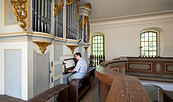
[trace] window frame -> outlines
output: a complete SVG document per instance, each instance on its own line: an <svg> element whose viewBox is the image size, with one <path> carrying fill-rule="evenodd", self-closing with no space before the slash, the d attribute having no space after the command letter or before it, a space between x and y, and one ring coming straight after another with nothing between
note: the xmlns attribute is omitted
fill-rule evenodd
<svg viewBox="0 0 173 102"><path fill-rule="evenodd" d="M104 34L100 33L96 33L98 34L93 34L91 38L91 53L93 56L93 37L98 36L102 36L103 38L103 56L105 56L105 39ZM98 43L97 42L97 44L98 44Z"/></svg>
<svg viewBox="0 0 173 102"><path fill-rule="evenodd" d="M160 54L160 33L158 31L154 30L147 30L140 32L139 36L140 34L139 38L140 36L140 42L139 44L140 48L139 46L140 52L140 57L161 57L159 56ZM148 50L148 55L146 56L147 55L142 56L142 47L141 42L145 42L146 41L141 41L141 35L145 33L148 33L149 35L149 32L156 33L156 56L151 55L153 56L149 56L149 51L155 51L153 50L149 50L149 41L150 43L149 38L148 36L148 42L147 40L148 44L148 48L147 52ZM153 37L153 36L152 35L152 37Z"/></svg>

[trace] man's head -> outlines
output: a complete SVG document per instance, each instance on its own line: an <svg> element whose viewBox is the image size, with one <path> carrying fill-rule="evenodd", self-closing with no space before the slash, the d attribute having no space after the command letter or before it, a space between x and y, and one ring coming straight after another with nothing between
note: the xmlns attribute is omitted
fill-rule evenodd
<svg viewBox="0 0 173 102"><path fill-rule="evenodd" d="M80 53L78 52L74 54L76 55L75 56L76 60L78 60L82 57Z"/></svg>

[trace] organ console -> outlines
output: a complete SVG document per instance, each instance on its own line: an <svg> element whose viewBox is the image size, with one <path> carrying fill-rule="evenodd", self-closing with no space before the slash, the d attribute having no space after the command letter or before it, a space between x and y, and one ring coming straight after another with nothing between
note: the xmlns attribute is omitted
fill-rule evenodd
<svg viewBox="0 0 173 102"><path fill-rule="evenodd" d="M75 68L76 62L77 62L75 58L67 58L69 59L64 59L63 63L64 69L63 75L64 74L65 75L69 73L70 73L72 72L68 72L68 70L73 69Z"/></svg>

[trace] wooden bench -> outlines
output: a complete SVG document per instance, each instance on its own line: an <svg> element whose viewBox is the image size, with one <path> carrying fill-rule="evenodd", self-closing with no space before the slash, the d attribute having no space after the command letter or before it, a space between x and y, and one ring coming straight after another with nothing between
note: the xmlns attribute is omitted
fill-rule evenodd
<svg viewBox="0 0 173 102"><path fill-rule="evenodd" d="M0 95L0 102L46 102L50 100L52 97L54 102L55 99L57 100L55 102L69 102L68 99L68 93L69 85L65 84L60 84L53 87L54 88L49 89L42 93L32 98L27 101L12 97L4 95Z"/></svg>
<svg viewBox="0 0 173 102"><path fill-rule="evenodd" d="M88 73L84 78L79 81L78 91L79 95L79 99L90 87L91 89L90 76Z"/></svg>
<svg viewBox="0 0 173 102"><path fill-rule="evenodd" d="M68 102L68 91L69 85L64 84L60 84L53 87L54 88L49 89L46 91L36 96L29 100L27 101L30 102L45 102L54 97L56 97L56 101L59 102ZM58 95L57 97L55 96Z"/></svg>
<svg viewBox="0 0 173 102"><path fill-rule="evenodd" d="M90 74L87 74L84 78L80 79L73 79L70 84L70 88L69 95L70 95L69 100L71 100L73 102L78 102L82 95L84 95L85 92L90 88L91 88L90 78Z"/></svg>

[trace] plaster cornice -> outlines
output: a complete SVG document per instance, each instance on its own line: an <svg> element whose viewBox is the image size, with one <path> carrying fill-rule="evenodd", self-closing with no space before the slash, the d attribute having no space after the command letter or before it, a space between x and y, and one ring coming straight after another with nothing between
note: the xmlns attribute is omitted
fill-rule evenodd
<svg viewBox="0 0 173 102"><path fill-rule="evenodd" d="M105 26L116 25L118 24L119 26L123 24L124 26L124 24L126 25L134 23L136 24L138 23L142 24L140 23L145 23L160 22L169 21L173 21L173 11L166 11L168 12L163 12L150 14L142 15L136 15L123 17L113 18L104 19L94 20L94 21L92 20L90 21L91 27L96 27Z"/></svg>

